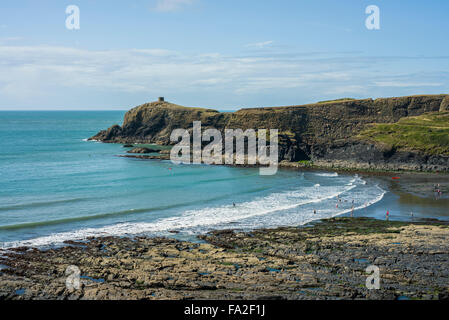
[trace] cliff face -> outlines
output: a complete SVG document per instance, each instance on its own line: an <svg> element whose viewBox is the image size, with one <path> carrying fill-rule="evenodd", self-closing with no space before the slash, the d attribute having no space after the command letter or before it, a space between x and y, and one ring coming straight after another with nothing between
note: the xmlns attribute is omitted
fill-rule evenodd
<svg viewBox="0 0 449 320"><path fill-rule="evenodd" d="M154 102L139 106L126 113L122 127L115 125L91 138L99 141L115 143L145 143L170 144L170 135L173 130L179 128L190 129L194 121L201 121L203 129L214 128L222 131L226 129L279 129L279 154L280 160L290 161L311 160L324 166L332 166L339 163L343 167L351 166L365 169L372 168L389 169L436 170L449 171L449 159L443 155L429 155L411 150L397 152L390 146L381 145L359 138L359 133L372 123L395 123L401 118L421 115L428 112L443 112L449 109L449 95L427 95L392 98L338 101L298 106L244 109L231 113L221 113L212 109L188 108L164 102Z"/></svg>

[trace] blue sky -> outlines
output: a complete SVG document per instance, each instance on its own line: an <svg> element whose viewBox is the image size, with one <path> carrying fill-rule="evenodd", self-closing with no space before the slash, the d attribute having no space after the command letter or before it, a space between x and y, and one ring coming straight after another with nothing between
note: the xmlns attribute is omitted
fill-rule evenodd
<svg viewBox="0 0 449 320"><path fill-rule="evenodd" d="M76 0L3 0L0 5L0 110L41 109L74 110L127 109L164 95L168 101L184 105L234 110L243 107L291 105L344 97L365 98L425 94L449 93L449 1L349 0L133 0L128 1ZM80 30L68 30L65 25L67 5L77 5L80 10ZM380 10L380 30L367 30L365 8L369 5L377 5Z"/></svg>

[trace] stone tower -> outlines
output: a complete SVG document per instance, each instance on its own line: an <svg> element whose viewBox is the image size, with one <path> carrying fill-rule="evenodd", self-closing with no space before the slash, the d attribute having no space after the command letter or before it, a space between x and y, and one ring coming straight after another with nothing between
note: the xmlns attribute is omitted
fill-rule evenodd
<svg viewBox="0 0 449 320"><path fill-rule="evenodd" d="M165 101L164 97L159 97L158 100L160 102L164 102Z"/></svg>

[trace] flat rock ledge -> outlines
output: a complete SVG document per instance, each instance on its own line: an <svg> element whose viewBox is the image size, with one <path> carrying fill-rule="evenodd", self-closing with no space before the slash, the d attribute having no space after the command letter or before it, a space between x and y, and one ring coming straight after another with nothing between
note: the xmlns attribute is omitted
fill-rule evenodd
<svg viewBox="0 0 449 320"><path fill-rule="evenodd" d="M288 227L255 231L246 233L229 230L213 232L199 237L207 243L180 242L174 239L137 237L133 238L92 238L82 242L68 241L64 247L45 251L34 248L18 248L7 251L0 251L0 299L81 299L85 300L138 299L286 299L293 300L316 299L449 299L449 226L439 221L432 221L411 223L389 222L365 218L334 218L302 227ZM71 265L77 266L81 272L81 286L79 290L66 289L66 268ZM366 288L366 269L371 264L380 268L380 290L370 290Z"/></svg>
<svg viewBox="0 0 449 320"><path fill-rule="evenodd" d="M155 153L159 153L160 150L153 149L144 147L137 147L132 149L128 151L127 152L127 153L136 154L142 154Z"/></svg>

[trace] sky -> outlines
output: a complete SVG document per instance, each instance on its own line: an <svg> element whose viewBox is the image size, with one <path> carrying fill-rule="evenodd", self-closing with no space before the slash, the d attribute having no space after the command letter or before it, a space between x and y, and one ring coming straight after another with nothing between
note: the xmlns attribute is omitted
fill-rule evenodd
<svg viewBox="0 0 449 320"><path fill-rule="evenodd" d="M449 93L449 0L368 0L149 0L112 1L108 0L2 0L0 4L0 110L126 110L162 96L168 101L182 105L229 110L252 107L295 105L346 97L357 98L372 98L424 94ZM379 29L371 30L366 27L366 8L372 4L379 8ZM79 29L67 28L66 21L72 15L65 10L72 5L79 7Z"/></svg>

